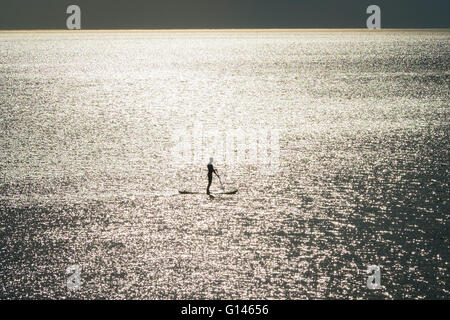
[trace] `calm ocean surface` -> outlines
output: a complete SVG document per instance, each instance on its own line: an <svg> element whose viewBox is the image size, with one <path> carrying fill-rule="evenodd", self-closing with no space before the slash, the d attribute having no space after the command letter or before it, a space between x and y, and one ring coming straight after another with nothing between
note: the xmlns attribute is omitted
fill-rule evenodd
<svg viewBox="0 0 450 320"><path fill-rule="evenodd" d="M450 31L179 32L0 33L0 298L222 299L427 298L450 298L449 244L449 121ZM250 163L229 164L214 162L227 188L239 188L235 196L177 195L179 188L203 192L206 187L206 161L183 168L173 164L173 130L195 124L225 132L231 129L261 128L280 130L278 169L270 174ZM382 290L368 290L366 269L371 265L380 266ZM81 284L79 290L68 290L66 268L72 264L81 267ZM213 182L212 193L220 190L217 180Z"/></svg>

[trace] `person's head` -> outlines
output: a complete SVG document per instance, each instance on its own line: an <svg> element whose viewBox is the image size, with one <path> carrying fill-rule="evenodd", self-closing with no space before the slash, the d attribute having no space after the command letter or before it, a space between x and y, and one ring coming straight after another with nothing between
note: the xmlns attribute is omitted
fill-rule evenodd
<svg viewBox="0 0 450 320"><path fill-rule="evenodd" d="M214 158L210 157L209 162L211 165L213 163L213 159Z"/></svg>

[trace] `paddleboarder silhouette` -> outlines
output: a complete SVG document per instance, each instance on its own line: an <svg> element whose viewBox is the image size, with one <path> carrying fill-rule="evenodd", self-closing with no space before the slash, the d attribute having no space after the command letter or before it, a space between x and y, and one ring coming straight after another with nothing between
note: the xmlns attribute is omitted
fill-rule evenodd
<svg viewBox="0 0 450 320"><path fill-rule="evenodd" d="M211 157L207 166L208 172L208 183L206 191L207 195L210 195L210 187L212 183L213 173L219 178L219 182L220 181L220 177L217 172L214 168L212 162L213 164L213 158Z"/></svg>

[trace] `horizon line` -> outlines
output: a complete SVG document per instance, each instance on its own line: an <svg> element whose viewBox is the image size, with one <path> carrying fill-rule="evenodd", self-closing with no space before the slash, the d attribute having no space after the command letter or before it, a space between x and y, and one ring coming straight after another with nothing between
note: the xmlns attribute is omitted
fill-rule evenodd
<svg viewBox="0 0 450 320"><path fill-rule="evenodd" d="M76 29L72 30L66 29L0 29L0 33L29 32L68 32L72 33L89 32L243 32L284 32L288 31L309 32L350 31L365 31L372 32L395 31L429 31L433 30L444 31L450 31L450 28L438 28L432 27L428 28L383 28L379 29L357 28L188 28L182 29L178 28L170 29L165 28L157 29L137 29L133 28L127 29Z"/></svg>

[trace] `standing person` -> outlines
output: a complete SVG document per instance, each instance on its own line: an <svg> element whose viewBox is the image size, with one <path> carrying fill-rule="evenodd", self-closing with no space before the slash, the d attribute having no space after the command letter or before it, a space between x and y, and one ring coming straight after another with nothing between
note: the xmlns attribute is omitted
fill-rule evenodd
<svg viewBox="0 0 450 320"><path fill-rule="evenodd" d="M209 190L212 183L213 172L220 180L220 178L217 172L214 168L212 162L213 164L213 159L211 156L209 164L207 165L208 171L208 183L206 192L208 196L209 194L210 196L210 190Z"/></svg>

